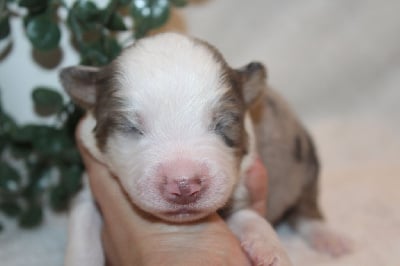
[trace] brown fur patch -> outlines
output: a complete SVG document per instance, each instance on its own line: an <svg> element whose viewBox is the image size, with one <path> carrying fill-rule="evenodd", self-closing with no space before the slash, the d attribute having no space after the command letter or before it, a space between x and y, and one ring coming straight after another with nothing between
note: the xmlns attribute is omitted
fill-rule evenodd
<svg viewBox="0 0 400 266"><path fill-rule="evenodd" d="M303 158L303 151L302 147L303 147L302 141L300 137L300 136L297 135L294 139L294 142L293 155L296 161L301 162Z"/></svg>
<svg viewBox="0 0 400 266"><path fill-rule="evenodd" d="M229 66L222 55L217 48L202 40L196 38L192 38L194 44L205 47L213 56L215 62L221 66L221 73L220 80L222 84L226 84L230 88L220 100L215 110L213 110L212 121L210 128L222 137L227 146L235 149L235 154L239 162L243 156L247 151L248 144L247 135L244 128L244 116L246 109L243 96L243 84L242 75L237 71L229 67Z"/></svg>
<svg viewBox="0 0 400 266"><path fill-rule="evenodd" d="M222 98L218 106L213 112L210 128L222 137L227 145L235 150L235 154L239 161L247 150L247 136L244 127L244 120L245 106L242 93L242 82L240 74L236 71L230 68L219 51L214 47L206 42L193 38L193 44L203 46L213 55L215 62L221 66L221 83L227 85L230 89ZM106 142L110 135L117 130L126 130L127 119L125 119L120 107L126 104L124 99L117 96L118 89L116 64L112 63L100 71L96 80L98 88L95 108L94 113L97 123L95 131L98 146L103 152L106 146Z"/></svg>
<svg viewBox="0 0 400 266"><path fill-rule="evenodd" d="M117 95L118 89L118 85L116 81L116 70L114 64L110 64L110 65L102 69L97 80L98 87L96 105L93 112L97 122L95 129L94 128L98 146L101 151L105 150L107 140L111 134L122 127L126 127L126 120L123 114L120 110L126 104L124 99L123 99Z"/></svg>
<svg viewBox="0 0 400 266"><path fill-rule="evenodd" d="M216 133L222 137L227 146L235 149L235 153L239 160L247 151L247 135L244 128L244 113L245 113L243 100L233 90L229 90L220 100L216 108L213 112L211 127Z"/></svg>

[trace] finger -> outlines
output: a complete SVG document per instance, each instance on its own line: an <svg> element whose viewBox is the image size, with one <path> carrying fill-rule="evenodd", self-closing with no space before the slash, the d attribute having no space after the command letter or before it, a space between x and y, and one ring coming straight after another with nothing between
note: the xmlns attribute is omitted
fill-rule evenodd
<svg viewBox="0 0 400 266"><path fill-rule="evenodd" d="M129 228L134 236L146 231L151 224L151 219L147 219L142 212L133 205L117 180L110 172L108 168L93 157L84 146L80 137L80 131L82 128L82 121L77 125L76 134L77 145L81 153L88 177L92 193L101 210L104 220L105 226L109 228L110 232L109 233L116 239L120 238L121 239L126 238L127 234L126 230L123 228Z"/></svg>
<svg viewBox="0 0 400 266"><path fill-rule="evenodd" d="M246 177L245 184L249 192L251 203L251 207L255 210L261 215L265 217L267 209L267 204L268 182L268 175L267 170L261 160L258 158L254 163L247 173Z"/></svg>
<svg viewBox="0 0 400 266"><path fill-rule="evenodd" d="M103 226L101 238L102 240L103 248L105 252L106 262L106 266L111 266L122 265L117 254L115 247L112 243L109 233L107 233L107 229L104 227Z"/></svg>
<svg viewBox="0 0 400 266"><path fill-rule="evenodd" d="M121 228L127 227L125 216L131 211L130 207L118 183L112 176L106 166L101 163L92 156L84 146L80 137L80 131L82 128L82 119L76 129L76 142L86 169L92 193L100 208L104 219L102 234L102 241L107 260L107 265L115 266L116 265L122 265L120 259L119 252L121 249L120 244L124 245L126 242L121 241L124 234L126 237L126 232L122 232Z"/></svg>
<svg viewBox="0 0 400 266"><path fill-rule="evenodd" d="M131 205L122 190L119 184L105 165L101 163L92 156L85 147L80 136L80 130L82 130L83 119L78 124L75 132L76 142L85 166L89 181L92 193L98 204L105 218L109 217L114 217L115 221L124 221L126 214L131 212Z"/></svg>
<svg viewBox="0 0 400 266"><path fill-rule="evenodd" d="M76 129L76 140L77 146L79 150L89 178L91 189L96 199L100 205L100 207L106 206L110 204L112 205L125 199L119 185L111 174L107 167L94 158L88 151L84 146L80 137L80 131L82 128L82 119Z"/></svg>

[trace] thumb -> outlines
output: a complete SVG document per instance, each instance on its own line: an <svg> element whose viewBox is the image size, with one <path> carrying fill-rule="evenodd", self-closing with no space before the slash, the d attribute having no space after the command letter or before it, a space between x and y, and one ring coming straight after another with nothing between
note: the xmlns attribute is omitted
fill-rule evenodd
<svg viewBox="0 0 400 266"><path fill-rule="evenodd" d="M267 169L259 158L257 158L249 169L245 178L245 184L249 192L251 202L251 206L256 212L265 217L267 209L267 204L268 182L268 176Z"/></svg>

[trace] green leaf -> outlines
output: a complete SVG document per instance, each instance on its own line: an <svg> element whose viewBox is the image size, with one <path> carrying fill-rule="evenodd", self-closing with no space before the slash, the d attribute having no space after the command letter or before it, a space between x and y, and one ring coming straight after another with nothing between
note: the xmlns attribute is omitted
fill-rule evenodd
<svg viewBox="0 0 400 266"><path fill-rule="evenodd" d="M43 218L43 212L41 207L35 204L31 206L26 210L22 212L19 218L19 225L24 228L31 228L36 226L40 224Z"/></svg>
<svg viewBox="0 0 400 266"><path fill-rule="evenodd" d="M20 179L21 179L19 174L16 169L11 166L7 163L3 161L0 161L0 191L4 191L7 192L12 193L16 192L19 188Z"/></svg>
<svg viewBox="0 0 400 266"><path fill-rule="evenodd" d="M69 194L73 194L77 192L80 188L82 184L81 176L83 171L82 167L78 165L73 165L69 167L63 167L59 170L61 170L62 182L63 186L67 191Z"/></svg>
<svg viewBox="0 0 400 266"><path fill-rule="evenodd" d="M21 194L28 202L37 202L42 196L44 192L47 188L46 184L51 175L51 167L47 164L43 162L37 162L34 164L28 164L29 175L28 176L28 184L24 186L24 188Z"/></svg>
<svg viewBox="0 0 400 266"><path fill-rule="evenodd" d="M61 186L55 186L57 187L53 187L50 191L50 204L53 210L59 211L67 209L68 207L70 196L67 190Z"/></svg>
<svg viewBox="0 0 400 266"><path fill-rule="evenodd" d="M105 37L103 41L103 49L106 54L108 57L108 61L111 61L121 53L122 48L116 40L115 38L109 37Z"/></svg>
<svg viewBox="0 0 400 266"><path fill-rule="evenodd" d="M34 47L39 50L50 50L55 48L58 46L61 36L60 30L57 24L50 19L50 17L44 15L40 15L32 18L28 20L26 27L26 32L29 39Z"/></svg>
<svg viewBox="0 0 400 266"><path fill-rule="evenodd" d="M51 189L50 194L50 203L52 208L57 211L64 210L68 207L70 199L78 192L82 185L82 178L83 168L80 164L70 165L71 166L64 165L60 166L61 180L59 184Z"/></svg>
<svg viewBox="0 0 400 266"><path fill-rule="evenodd" d="M134 20L135 25L136 35L140 37L147 33L150 30L161 26L168 20L169 16L169 4L168 0L133 0L132 5L131 13Z"/></svg>
<svg viewBox="0 0 400 266"><path fill-rule="evenodd" d="M44 12L47 9L49 1L45 0L19 0L18 3L20 7L23 7L28 9L30 14L36 14Z"/></svg>
<svg viewBox="0 0 400 266"><path fill-rule="evenodd" d="M34 8L47 6L47 0L19 0L18 5L19 3L19 6L27 8Z"/></svg>
<svg viewBox="0 0 400 266"><path fill-rule="evenodd" d="M17 143L31 143L35 138L35 134L40 126L34 125L29 125L29 124L21 127L14 129L16 130L11 131L11 140Z"/></svg>
<svg viewBox="0 0 400 266"><path fill-rule="evenodd" d="M75 2L71 11L79 20L84 21L91 21L96 19L99 14L99 10L96 5L92 1L84 0L79 0Z"/></svg>
<svg viewBox="0 0 400 266"><path fill-rule="evenodd" d="M100 66L105 65L109 63L109 59L105 53L103 49L102 45L100 42L96 42L85 46L84 47L81 52L81 64L85 65L89 65Z"/></svg>
<svg viewBox="0 0 400 266"><path fill-rule="evenodd" d="M0 154L7 146L9 141L7 140L9 139L3 136L0 136Z"/></svg>
<svg viewBox="0 0 400 266"><path fill-rule="evenodd" d="M38 87L33 90L32 94L32 98L34 103L35 109L37 113L43 116L47 116L56 114L59 110L60 111L63 106L63 99L60 93L52 89L44 87Z"/></svg>
<svg viewBox="0 0 400 266"><path fill-rule="evenodd" d="M72 146L63 151L63 152L61 155L60 159L64 162L66 163L79 164L81 163L81 159L80 154L76 147L74 146Z"/></svg>
<svg viewBox="0 0 400 266"><path fill-rule="evenodd" d="M83 25L82 23L82 28L83 32L82 37L83 43L92 43L99 42L104 34L104 31L99 28L99 24L97 23L84 23Z"/></svg>
<svg viewBox="0 0 400 266"><path fill-rule="evenodd" d="M124 22L123 18L120 14L116 13L113 13L110 18L106 26L108 29L118 31L123 31L127 30L127 28Z"/></svg>
<svg viewBox="0 0 400 266"><path fill-rule="evenodd" d="M130 0L118 0L119 5L126 5L130 3L132 1Z"/></svg>
<svg viewBox="0 0 400 266"><path fill-rule="evenodd" d="M57 129L53 127L49 126L35 125L26 125L12 132L11 137L13 141L20 144L33 145L33 149L40 155L50 159L54 159L58 157L63 151L67 149L73 145L73 140L66 134L65 130Z"/></svg>
<svg viewBox="0 0 400 266"><path fill-rule="evenodd" d="M186 6L187 2L187 0L169 0L170 3L177 7L182 7Z"/></svg>
<svg viewBox="0 0 400 266"><path fill-rule="evenodd" d="M9 145L10 141L10 136L11 132L15 131L17 127L17 126L14 120L7 114L2 110L1 105L0 106L0 153Z"/></svg>
<svg viewBox="0 0 400 266"><path fill-rule="evenodd" d="M16 130L17 126L15 122L8 114L1 112L0 113L0 137L6 135L7 135Z"/></svg>
<svg viewBox="0 0 400 266"><path fill-rule="evenodd" d="M77 17L75 16L73 12L69 12L67 19L67 24L69 27L71 31L72 35L78 43L79 45L82 41L82 39L83 31Z"/></svg>
<svg viewBox="0 0 400 266"><path fill-rule="evenodd" d="M15 201L6 201L0 203L0 210L6 215L12 217L14 217L20 214L22 209L21 208L19 204Z"/></svg>
<svg viewBox="0 0 400 266"><path fill-rule="evenodd" d="M5 38L9 35L10 31L10 25L8 16L7 16L0 19L0 40L4 39Z"/></svg>
<svg viewBox="0 0 400 266"><path fill-rule="evenodd" d="M33 146L36 151L42 156L50 158L56 158L62 154L64 150L65 150L73 144L72 140L62 131L54 128L49 127L47 128L43 127L44 132L38 133L33 141Z"/></svg>
<svg viewBox="0 0 400 266"><path fill-rule="evenodd" d="M75 135L75 130L76 126L85 112L83 109L76 105L70 100L66 105L65 112L67 115L67 119L66 119L62 128L71 139L74 139Z"/></svg>
<svg viewBox="0 0 400 266"><path fill-rule="evenodd" d="M29 143L18 143L12 142L11 145L11 154L16 158L26 158L31 154L32 150L32 145Z"/></svg>

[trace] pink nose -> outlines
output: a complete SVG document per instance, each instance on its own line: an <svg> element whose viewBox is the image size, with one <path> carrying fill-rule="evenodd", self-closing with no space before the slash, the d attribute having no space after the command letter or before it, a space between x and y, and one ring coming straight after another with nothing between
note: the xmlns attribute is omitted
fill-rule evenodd
<svg viewBox="0 0 400 266"><path fill-rule="evenodd" d="M195 202L197 200L201 193L203 185L201 179L197 177L194 177L189 179L175 180L169 180L165 186L165 191L164 195L167 201L178 204L187 204Z"/></svg>
<svg viewBox="0 0 400 266"><path fill-rule="evenodd" d="M188 204L196 202L207 188L208 184L208 168L195 162L187 160L178 160L169 163L162 166L160 174L163 180L160 187L160 191L165 200L174 204Z"/></svg>

